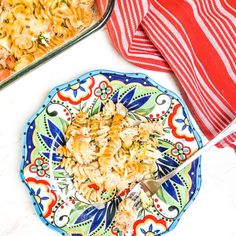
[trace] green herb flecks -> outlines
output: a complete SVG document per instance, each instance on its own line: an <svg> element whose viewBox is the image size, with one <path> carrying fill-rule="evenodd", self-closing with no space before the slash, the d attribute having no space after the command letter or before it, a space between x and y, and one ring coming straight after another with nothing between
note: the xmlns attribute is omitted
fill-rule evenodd
<svg viewBox="0 0 236 236"><path fill-rule="evenodd" d="M49 41L48 38L47 38L41 33L40 33L37 39L37 42L42 45L44 46L48 46Z"/></svg>

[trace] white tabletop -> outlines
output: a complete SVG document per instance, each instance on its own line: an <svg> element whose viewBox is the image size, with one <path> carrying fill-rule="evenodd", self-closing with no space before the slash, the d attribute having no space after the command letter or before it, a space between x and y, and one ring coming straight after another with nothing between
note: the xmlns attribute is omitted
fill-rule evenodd
<svg viewBox="0 0 236 236"><path fill-rule="evenodd" d="M30 117L42 104L47 95L52 88L62 83L67 82L91 70L100 69L106 69L124 72L140 72L145 73L162 85L172 90L180 95L174 76L170 74L147 71L137 67L127 62L114 50L107 37L104 30L101 30L55 58L46 64L26 75L10 86L0 91L0 188L0 236L27 236L31 235L38 236L55 236L60 235L41 223L33 208L29 195L19 176L19 170L21 159L21 138L22 130L25 124ZM183 216L175 229L167 235L171 236L236 236L236 156L234 150L229 148L221 149L213 148L202 158L202 176L203 180L201 189L197 198ZM206 140L199 131L204 140Z"/></svg>

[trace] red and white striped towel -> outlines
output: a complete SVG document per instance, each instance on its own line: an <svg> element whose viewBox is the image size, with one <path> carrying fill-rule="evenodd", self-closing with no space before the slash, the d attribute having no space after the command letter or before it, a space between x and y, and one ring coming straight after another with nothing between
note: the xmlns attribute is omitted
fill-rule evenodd
<svg viewBox="0 0 236 236"><path fill-rule="evenodd" d="M143 68L164 72L173 71L181 84L186 96L185 99L192 113L205 135L210 139L214 137L232 121L236 115L236 0L116 0L115 8L107 26L108 33L114 46L123 57L134 64ZM236 132L223 141L218 145L223 147L228 145L236 149ZM100 11L104 10L105 4L107 0L99 0Z"/></svg>

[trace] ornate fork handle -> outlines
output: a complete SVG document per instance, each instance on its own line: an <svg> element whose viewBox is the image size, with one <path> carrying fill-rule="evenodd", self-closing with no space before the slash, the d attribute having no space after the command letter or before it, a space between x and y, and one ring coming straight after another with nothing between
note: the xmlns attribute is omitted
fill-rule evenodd
<svg viewBox="0 0 236 236"><path fill-rule="evenodd" d="M141 185L144 190L148 193L148 191L151 195L156 192L157 192L161 185L178 173L187 166L195 160L204 153L210 148L229 135L235 132L236 132L236 117L225 129L214 138L207 143L200 149L197 151L189 158L181 164L175 169L166 175L159 179L149 179L141 181Z"/></svg>

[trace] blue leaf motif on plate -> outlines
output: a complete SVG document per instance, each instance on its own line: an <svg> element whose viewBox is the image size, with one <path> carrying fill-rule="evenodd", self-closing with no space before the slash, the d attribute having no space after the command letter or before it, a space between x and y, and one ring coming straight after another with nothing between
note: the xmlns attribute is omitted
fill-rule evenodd
<svg viewBox="0 0 236 236"><path fill-rule="evenodd" d="M145 236L146 232L144 229L140 228L141 231Z"/></svg>
<svg viewBox="0 0 236 236"><path fill-rule="evenodd" d="M158 170L157 173L159 178L160 178L168 174L172 169L172 167L176 168L178 165L178 163L169 157L167 156L162 157L164 158L159 158L158 161L157 166ZM182 181L178 176L179 175L176 175L172 177L171 180L176 183L183 186L184 185Z"/></svg>
<svg viewBox="0 0 236 236"><path fill-rule="evenodd" d="M164 151L168 150L168 148L161 146L160 145L157 149L161 152L166 152Z"/></svg>
<svg viewBox="0 0 236 236"><path fill-rule="evenodd" d="M173 167L177 167L178 165L178 163L174 160L171 158L167 156L162 157L164 158L160 158L157 160L165 165Z"/></svg>
<svg viewBox="0 0 236 236"><path fill-rule="evenodd" d="M154 233L155 236L158 236L158 233L161 231L159 230L155 230Z"/></svg>
<svg viewBox="0 0 236 236"><path fill-rule="evenodd" d="M77 224L88 220L94 216L98 211L98 209L92 206L92 207L87 208L77 219L75 222L75 224Z"/></svg>
<svg viewBox="0 0 236 236"><path fill-rule="evenodd" d="M118 103L119 91L119 89L112 97L111 99L115 104Z"/></svg>
<svg viewBox="0 0 236 236"><path fill-rule="evenodd" d="M164 173L163 173L159 175L163 176L167 174L171 171L171 168L168 167L174 167L174 168L178 167L179 164L176 161L171 158L167 156L162 157L164 158L159 158L158 160L160 163L158 167L158 168L162 169ZM176 175L172 177L171 180L178 184L183 186L184 185L182 181L178 176L179 175Z"/></svg>
<svg viewBox="0 0 236 236"><path fill-rule="evenodd" d="M176 175L172 177L171 180L176 183L180 185L184 186L184 184L180 178L179 179L178 175Z"/></svg>
<svg viewBox="0 0 236 236"><path fill-rule="evenodd" d="M122 103L126 108L130 103L130 102L132 99L135 93L136 89L136 87L134 87L134 88L127 92L126 93L122 98L120 101L120 103Z"/></svg>
<svg viewBox="0 0 236 236"><path fill-rule="evenodd" d="M54 141L53 139L49 137L44 135L45 134L42 134L40 135L42 139L49 149L50 148L51 148ZM55 144L56 146L56 143ZM54 147L53 148L54 150Z"/></svg>
<svg viewBox="0 0 236 236"><path fill-rule="evenodd" d="M115 201L112 201L111 205L110 203L108 207L107 206L106 220L105 229L107 229L110 225L112 221L116 211L116 206Z"/></svg>
<svg viewBox="0 0 236 236"><path fill-rule="evenodd" d="M48 119L47 121L50 132L54 138L55 138L59 145L64 145L65 143L65 139L64 135L60 129L51 121Z"/></svg>
<svg viewBox="0 0 236 236"><path fill-rule="evenodd" d="M46 152L43 152L43 155L47 158L49 159L52 155L52 160L56 162L60 162L61 160L61 156L59 156L56 152L57 147L65 144L65 139L64 135L58 127L51 121L47 119L47 125L52 137L49 137L44 134L39 134L41 138L50 151Z"/></svg>
<svg viewBox="0 0 236 236"><path fill-rule="evenodd" d="M119 99L120 90L116 91L114 95L110 98L114 103L118 103L118 102L123 104L129 111L134 111L138 109L146 103L151 97L151 95L147 95L137 99L133 101L132 100L134 96L135 92L137 88L138 87L135 87L130 90L126 91L126 93L120 98Z"/></svg>
<svg viewBox="0 0 236 236"><path fill-rule="evenodd" d="M75 98L76 97L78 93L78 91L77 90L73 90L73 94Z"/></svg>
<svg viewBox="0 0 236 236"><path fill-rule="evenodd" d="M52 160L56 162L60 162L62 159L63 158L56 153L57 152L52 153L48 152L43 152L42 154L48 159L52 158ZM59 169L63 169L61 168L56 168Z"/></svg>
<svg viewBox="0 0 236 236"><path fill-rule="evenodd" d="M106 213L106 208L104 208L99 210L98 210L95 216L94 217L94 218L90 227L89 233L90 233L97 229L100 224L101 224Z"/></svg>
<svg viewBox="0 0 236 236"><path fill-rule="evenodd" d="M168 181L167 181L163 184L162 185L163 187L170 196L174 198L177 202L179 202L176 191L171 182L170 181L169 179Z"/></svg>
<svg viewBox="0 0 236 236"><path fill-rule="evenodd" d="M177 121L179 123L184 123L184 120L182 119L175 119L175 121Z"/></svg>
<svg viewBox="0 0 236 236"><path fill-rule="evenodd" d="M150 231L152 232L153 228L153 225L151 224L150 223L149 230Z"/></svg>
<svg viewBox="0 0 236 236"><path fill-rule="evenodd" d="M120 197L116 197L111 201L107 203L106 204L104 208L100 209L98 209L92 206L88 208L76 219L75 224L78 224L88 220L92 220L89 231L89 234L96 230L99 226L100 224L104 222L104 217L105 219L105 226L104 230L107 230L111 224L114 218L116 210L117 210L118 206L121 201L121 199Z"/></svg>
<svg viewBox="0 0 236 236"><path fill-rule="evenodd" d="M151 95L147 95L149 96L145 96L141 98L137 99L128 105L127 108L129 111L133 111L136 110L142 106L150 99Z"/></svg>
<svg viewBox="0 0 236 236"><path fill-rule="evenodd" d="M160 178L168 174L172 169L177 167L178 165L178 163L173 159L168 156L165 156L158 159L156 165L157 163L157 178ZM173 197L177 202L179 201L177 195L176 191L172 183L173 182L178 184L184 186L184 184L180 178L179 179L178 175L176 175L162 185L163 187L169 195Z"/></svg>
<svg viewBox="0 0 236 236"><path fill-rule="evenodd" d="M55 144L53 139L46 136L42 134L40 134L40 136L48 148L50 150L47 152L43 152L43 155L48 159L50 159L52 156L52 160L56 162L60 162L62 158L56 153L56 149L59 145L56 141ZM53 144L53 148L52 146Z"/></svg>
<svg viewBox="0 0 236 236"><path fill-rule="evenodd" d="M41 191L41 189L39 188L36 193L36 195L39 195Z"/></svg>

